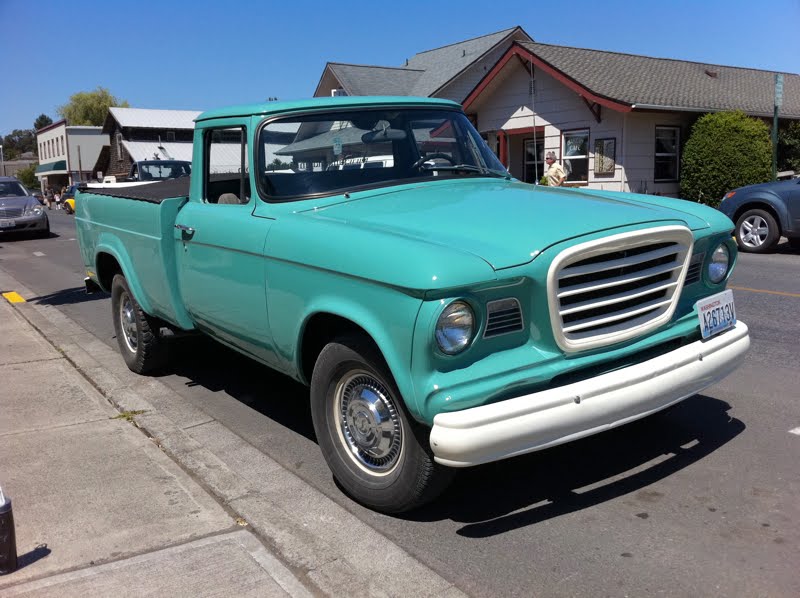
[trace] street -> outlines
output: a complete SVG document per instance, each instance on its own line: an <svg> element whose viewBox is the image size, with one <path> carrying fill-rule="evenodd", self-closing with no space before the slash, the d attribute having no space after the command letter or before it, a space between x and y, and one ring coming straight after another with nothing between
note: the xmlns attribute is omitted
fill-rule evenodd
<svg viewBox="0 0 800 598"><path fill-rule="evenodd" d="M783 242L774 255L741 255L731 282L738 318L749 325L753 344L744 365L724 381L666 411L613 431L541 452L459 472L454 485L432 505L402 517L387 517L359 507L337 488L315 442L306 388L209 340L179 344L173 367L160 380L215 420L313 486L465 592L474 596L661 595L800 596L800 504L796 498L800 492L800 371L797 367L800 316L800 254ZM44 240L0 239L0 268L37 294L27 301L52 305L116 351L108 295L85 295L82 284L84 273L76 242L74 216L55 210L49 212L53 237Z"/></svg>

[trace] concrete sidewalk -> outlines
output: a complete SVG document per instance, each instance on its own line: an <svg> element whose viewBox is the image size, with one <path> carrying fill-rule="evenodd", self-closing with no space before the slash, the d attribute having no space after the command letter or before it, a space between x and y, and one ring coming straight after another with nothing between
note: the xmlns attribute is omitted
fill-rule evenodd
<svg viewBox="0 0 800 598"><path fill-rule="evenodd" d="M186 596L242 595L399 596L455 598L466 596L456 586L328 497L286 469L155 378L130 373L120 355L51 305L36 302L36 295L0 268L0 292L15 291L28 302L11 305L0 297L0 483L13 502L21 569L0 579L0 595L163 595Z"/></svg>
<svg viewBox="0 0 800 598"><path fill-rule="evenodd" d="M0 592L3 596L174 595L311 596L295 576L205 490L166 455L132 423L130 414L121 414L4 299L0 303L0 485L13 502L19 565L17 572L0 577Z"/></svg>

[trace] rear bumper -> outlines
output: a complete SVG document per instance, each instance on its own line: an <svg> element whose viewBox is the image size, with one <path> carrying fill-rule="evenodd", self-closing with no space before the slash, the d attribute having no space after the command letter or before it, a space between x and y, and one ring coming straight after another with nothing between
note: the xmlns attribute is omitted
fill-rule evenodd
<svg viewBox="0 0 800 598"><path fill-rule="evenodd" d="M610 429L654 413L693 395L725 377L742 362L750 344L748 327L739 321L734 328L704 341L698 341L639 364L575 383L491 404L435 416L430 441L436 462L453 467L466 467L494 461L546 448Z"/></svg>

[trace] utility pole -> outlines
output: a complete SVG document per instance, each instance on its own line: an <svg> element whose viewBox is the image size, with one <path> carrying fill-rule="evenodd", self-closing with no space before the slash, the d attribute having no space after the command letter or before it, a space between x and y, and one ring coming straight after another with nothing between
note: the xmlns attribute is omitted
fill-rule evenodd
<svg viewBox="0 0 800 598"><path fill-rule="evenodd" d="M781 73L775 73L775 80L774 107L772 137L772 148L773 152L772 159L772 180L777 181L777 156L778 134L778 117L779 109L782 105L783 95L784 75Z"/></svg>
<svg viewBox="0 0 800 598"><path fill-rule="evenodd" d="M4 146L0 145L0 176L5 176L5 169L3 151L3 147Z"/></svg>

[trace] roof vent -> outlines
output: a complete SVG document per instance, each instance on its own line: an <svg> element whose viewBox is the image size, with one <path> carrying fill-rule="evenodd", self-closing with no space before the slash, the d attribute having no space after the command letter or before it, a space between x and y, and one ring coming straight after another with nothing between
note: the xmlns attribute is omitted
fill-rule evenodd
<svg viewBox="0 0 800 598"><path fill-rule="evenodd" d="M708 69L704 69L706 70L704 71L706 75L712 78L717 78L719 73L717 71L713 71Z"/></svg>

